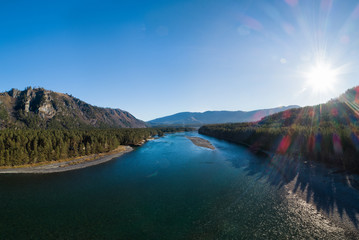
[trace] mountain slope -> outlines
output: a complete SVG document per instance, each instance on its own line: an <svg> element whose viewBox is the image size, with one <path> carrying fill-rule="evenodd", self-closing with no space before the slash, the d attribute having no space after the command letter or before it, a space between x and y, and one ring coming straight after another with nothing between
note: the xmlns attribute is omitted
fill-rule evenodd
<svg viewBox="0 0 359 240"><path fill-rule="evenodd" d="M128 112L118 109L102 108L90 105L70 95L55 92L39 88L28 88L23 91L15 89L0 94L0 129L11 127L24 128L24 127L35 128L63 128L67 129L84 128L138 128L147 127L143 121L137 119Z"/></svg>
<svg viewBox="0 0 359 240"><path fill-rule="evenodd" d="M277 155L296 156L296 159L304 158L328 163L349 170L359 172L359 86L348 90L339 97L324 104L313 106L288 110L268 116L256 123L219 124L203 126L198 131L203 134L238 143L247 145L254 150L262 150L269 151Z"/></svg>
<svg viewBox="0 0 359 240"><path fill-rule="evenodd" d="M263 117L292 108L297 108L300 106L288 106L284 107L281 107L269 109L265 109L246 112L244 111L207 111L202 113L196 112L183 112L149 121L148 123L152 125L200 125L209 124L237 122L258 121L262 119Z"/></svg>

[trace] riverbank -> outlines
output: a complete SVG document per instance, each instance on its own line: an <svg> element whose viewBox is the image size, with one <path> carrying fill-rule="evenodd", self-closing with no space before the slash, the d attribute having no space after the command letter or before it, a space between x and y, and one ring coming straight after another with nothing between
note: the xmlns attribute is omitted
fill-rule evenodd
<svg viewBox="0 0 359 240"><path fill-rule="evenodd" d="M0 225L13 227L1 228L0 233L3 239L26 239L30 237L38 239L55 239L60 236L65 239L119 238L137 239L144 235L154 239L235 239L239 237L245 239L358 239L357 219L359 192L353 188L353 176L344 176L340 174L332 174L319 164L305 164L298 160L294 161L284 158L275 158L270 164L266 158L252 154L246 149L224 141L203 137L212 143L216 150L206 150L193 145L185 136L202 137L195 132L170 134L146 144L120 159L86 169L59 174L0 174L0 206L3 210L0 220ZM350 182L342 182L349 177Z"/></svg>
<svg viewBox="0 0 359 240"><path fill-rule="evenodd" d="M26 165L0 169L0 174L8 174L29 173L34 173L38 174L47 173L52 173L70 171L84 168L100 164L111 160L119 157L133 150L133 148L129 146L120 146L114 150L107 153L96 154L90 155L68 160L62 160L54 162L48 162L35 165Z"/></svg>
<svg viewBox="0 0 359 240"><path fill-rule="evenodd" d="M198 146L211 149L214 150L215 148L210 142L204 139L197 137L192 137L186 136L188 139L192 141L192 143Z"/></svg>

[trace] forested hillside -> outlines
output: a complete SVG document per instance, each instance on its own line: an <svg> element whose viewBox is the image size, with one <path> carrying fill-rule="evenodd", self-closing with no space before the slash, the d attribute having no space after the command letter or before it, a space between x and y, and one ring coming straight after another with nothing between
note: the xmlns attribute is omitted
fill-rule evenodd
<svg viewBox="0 0 359 240"><path fill-rule="evenodd" d="M39 88L33 89L30 87L22 91L15 89L0 94L0 129L11 128L54 129L67 129L90 128L142 128L147 126L143 121L137 119L128 112L118 109L102 108L90 105L70 95L55 92Z"/></svg>
<svg viewBox="0 0 359 240"><path fill-rule="evenodd" d="M186 131L192 129L180 128L148 128L144 122L137 119L129 113L118 109L102 108L93 106L67 94L58 93L39 88L33 89L29 87L23 91L14 89L0 94L0 166L11 166L40 163L46 161L51 161L107 152L115 149L120 145L137 145L151 136L156 135L160 136L167 132Z"/></svg>
<svg viewBox="0 0 359 240"><path fill-rule="evenodd" d="M267 117L258 122L254 123L221 124L204 126L199 129L199 133L238 143L249 145L254 150L265 150L277 154L291 156L324 162L346 169L354 171L359 171L359 86L348 90L338 98L330 101L328 103L315 106L287 110Z"/></svg>

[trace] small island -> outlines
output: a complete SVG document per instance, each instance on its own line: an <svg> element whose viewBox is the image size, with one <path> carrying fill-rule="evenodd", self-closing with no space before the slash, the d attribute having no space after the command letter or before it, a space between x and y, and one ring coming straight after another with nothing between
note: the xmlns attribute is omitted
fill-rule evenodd
<svg viewBox="0 0 359 240"><path fill-rule="evenodd" d="M198 146L211 149L214 150L215 148L210 142L204 139L197 137L189 137L187 136L188 139L192 141L192 143Z"/></svg>

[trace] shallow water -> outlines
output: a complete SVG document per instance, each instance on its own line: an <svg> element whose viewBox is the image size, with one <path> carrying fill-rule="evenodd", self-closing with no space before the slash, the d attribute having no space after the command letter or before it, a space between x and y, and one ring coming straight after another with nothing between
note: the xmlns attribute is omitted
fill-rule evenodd
<svg viewBox="0 0 359 240"><path fill-rule="evenodd" d="M0 175L0 239L291 239L350 239L358 236L355 226L359 207L359 191L324 171L316 170L324 168L294 164L284 165L280 159L272 160L253 154L243 147L201 135L217 148L212 150L196 146L184 136L199 136L197 132L172 134L149 142L124 156L103 164L71 172L36 175ZM347 214L348 223L354 226L349 230L326 216L339 208L344 218ZM317 175L321 174L326 181L314 184L310 175L314 170ZM292 193L303 191L310 191L304 200Z"/></svg>

